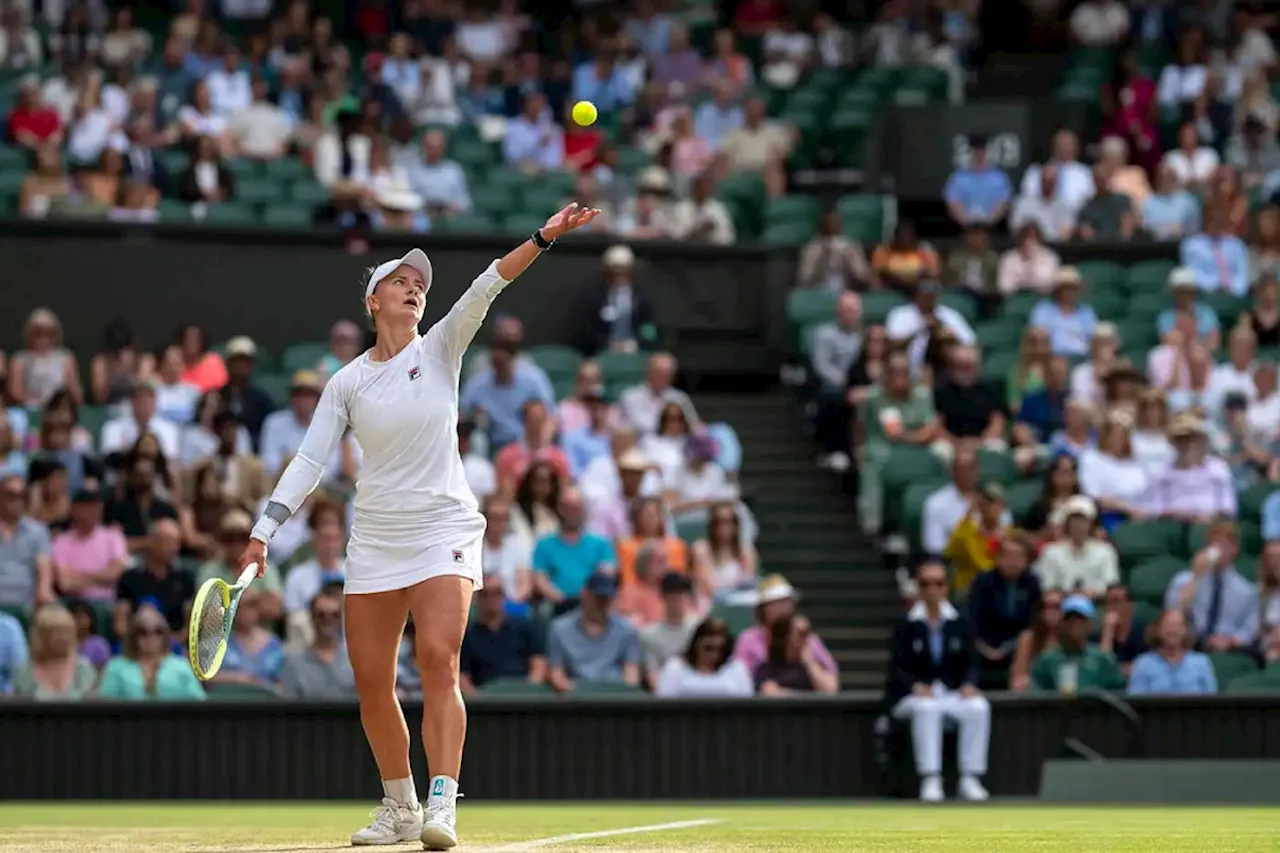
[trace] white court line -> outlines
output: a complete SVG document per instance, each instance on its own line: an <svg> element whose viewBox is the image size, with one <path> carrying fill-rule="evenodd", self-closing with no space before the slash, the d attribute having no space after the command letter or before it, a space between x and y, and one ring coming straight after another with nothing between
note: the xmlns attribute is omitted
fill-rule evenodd
<svg viewBox="0 0 1280 853"><path fill-rule="evenodd" d="M608 830L562 835L532 840L491 849L488 853L517 853L574 841L675 830L695 828L722 823L723 819L698 819L660 824L630 827Z"/></svg>

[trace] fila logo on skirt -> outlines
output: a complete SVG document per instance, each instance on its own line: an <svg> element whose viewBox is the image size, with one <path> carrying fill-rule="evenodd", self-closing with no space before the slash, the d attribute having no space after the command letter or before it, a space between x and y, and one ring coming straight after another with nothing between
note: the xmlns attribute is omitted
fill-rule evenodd
<svg viewBox="0 0 1280 853"><path fill-rule="evenodd" d="M464 561L464 555L462 551L458 550L452 550L452 557L455 564L462 564Z"/></svg>

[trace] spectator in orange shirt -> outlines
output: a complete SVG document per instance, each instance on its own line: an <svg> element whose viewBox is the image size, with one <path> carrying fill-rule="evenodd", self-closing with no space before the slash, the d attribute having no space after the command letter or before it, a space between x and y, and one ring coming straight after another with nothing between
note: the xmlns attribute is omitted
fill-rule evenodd
<svg viewBox="0 0 1280 853"><path fill-rule="evenodd" d="M504 447L495 458L495 466L501 491L508 495L513 495L529 466L534 460L545 461L554 466L563 482L568 482L571 478L570 464L564 452L553 443L548 426L549 414L545 403L539 400L528 400L522 407L524 434L523 438Z"/></svg>
<svg viewBox="0 0 1280 853"><path fill-rule="evenodd" d="M688 550L684 541L678 537L666 535L666 518L661 499L654 497L643 497L633 503L631 516L632 536L617 543L617 552L620 582L624 587L637 581L638 554L642 546L653 543L664 550L668 569L682 574L686 573L688 566Z"/></svg>
<svg viewBox="0 0 1280 853"><path fill-rule="evenodd" d="M196 324L189 324L179 331L177 343L182 350L184 369L180 378L183 383L196 387L202 394L222 387L227 384L228 376L225 364L221 356L208 350L206 334L203 328ZM248 338L237 338L236 342L247 342ZM252 354L256 356L256 347Z"/></svg>
<svg viewBox="0 0 1280 853"><path fill-rule="evenodd" d="M641 545L635 555L634 571L636 578L633 582L624 582L615 601L615 612L628 619L639 629L660 621L664 618L664 602L663 597L664 579L668 575L665 549L656 540L650 540Z"/></svg>

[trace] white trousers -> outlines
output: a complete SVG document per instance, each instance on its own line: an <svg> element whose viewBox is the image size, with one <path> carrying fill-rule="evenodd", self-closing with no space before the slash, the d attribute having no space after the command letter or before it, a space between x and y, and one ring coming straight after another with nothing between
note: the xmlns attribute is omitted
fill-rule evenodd
<svg viewBox="0 0 1280 853"><path fill-rule="evenodd" d="M983 776L987 770L990 733L991 709L989 702L983 695L964 699L959 693L947 691L939 685L935 685L933 696L923 697L914 694L901 699L892 710L892 716L896 719L910 722L916 768L920 777L941 775L944 726L950 720L958 726L958 761L961 775Z"/></svg>

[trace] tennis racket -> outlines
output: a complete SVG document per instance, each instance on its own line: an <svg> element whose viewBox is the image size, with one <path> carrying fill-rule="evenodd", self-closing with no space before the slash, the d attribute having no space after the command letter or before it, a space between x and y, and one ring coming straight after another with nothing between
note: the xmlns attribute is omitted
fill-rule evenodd
<svg viewBox="0 0 1280 853"><path fill-rule="evenodd" d="M213 578L205 582L196 593L189 625L188 647L190 664L195 675L202 681L208 681L216 675L220 668L227 650L227 643L240 597L257 575L258 567L256 563L245 568L234 585L230 585L220 578Z"/></svg>

